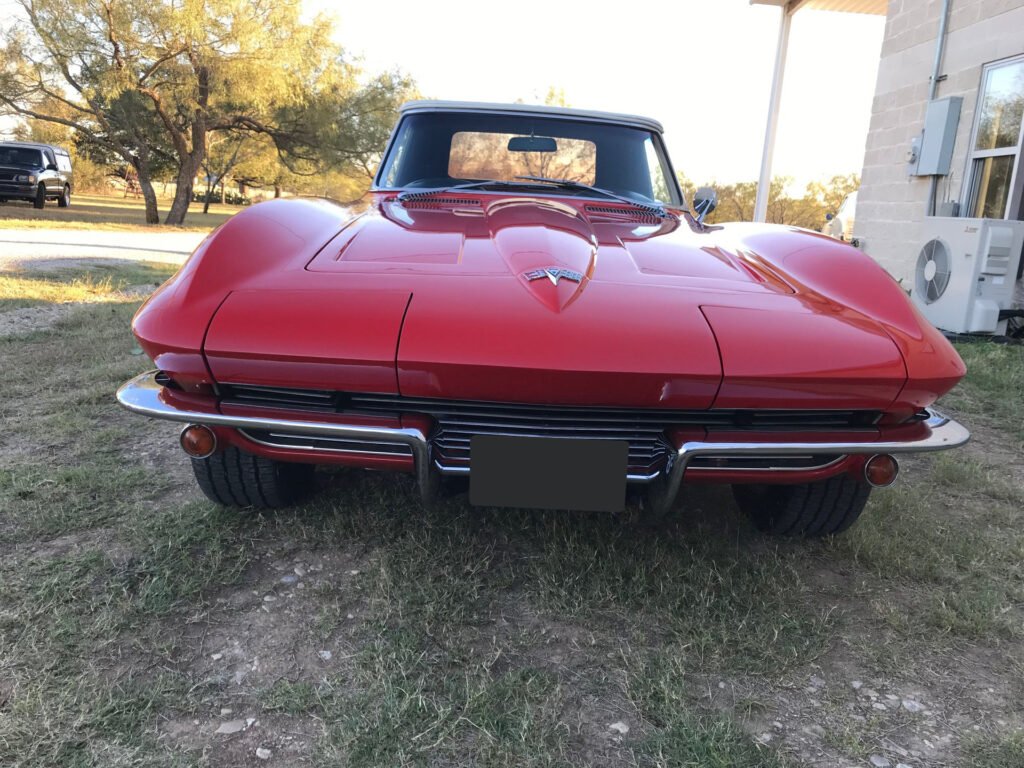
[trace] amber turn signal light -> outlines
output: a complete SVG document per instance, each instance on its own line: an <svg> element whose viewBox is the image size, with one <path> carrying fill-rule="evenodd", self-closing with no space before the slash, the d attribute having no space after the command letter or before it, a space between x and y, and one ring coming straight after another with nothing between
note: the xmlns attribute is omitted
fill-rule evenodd
<svg viewBox="0 0 1024 768"><path fill-rule="evenodd" d="M886 454L878 454L870 457L864 465L864 478L872 487L887 487L894 483L899 473L899 464L893 456Z"/></svg>
<svg viewBox="0 0 1024 768"><path fill-rule="evenodd" d="M216 434L208 426L196 424L190 424L183 429L179 438L182 449L191 457L199 459L206 458L213 454L217 446Z"/></svg>

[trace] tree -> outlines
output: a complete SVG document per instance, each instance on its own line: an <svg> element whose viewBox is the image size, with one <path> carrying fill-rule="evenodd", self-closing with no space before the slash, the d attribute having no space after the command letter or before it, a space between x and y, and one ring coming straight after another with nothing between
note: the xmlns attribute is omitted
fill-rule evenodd
<svg viewBox="0 0 1024 768"><path fill-rule="evenodd" d="M847 196L859 188L860 178L858 174L852 173L845 175L837 175L825 182L811 182L807 187L807 195L820 201L824 214L835 214Z"/></svg>
<svg viewBox="0 0 1024 768"><path fill-rule="evenodd" d="M859 178L855 173L843 176L836 176L827 181L809 182L802 197L794 197L788 193L792 180L787 177L772 177L766 220L770 223L782 224L817 230L824 224L827 213L836 211L844 198L859 186ZM711 183L718 195L718 206L705 220L709 223L719 223L731 221L752 221L757 190L757 182L740 182L726 185ZM687 178L680 174L679 179L687 200L691 202L696 186Z"/></svg>
<svg viewBox="0 0 1024 768"><path fill-rule="evenodd" d="M36 123L47 122L74 131L77 137L133 166L137 171L146 201L146 219L150 224L158 221L156 198L149 180L149 147L140 139L139 126L149 118L137 109L142 105L122 98L119 89L105 87L106 68L101 50L104 44L90 45L98 35L90 36L79 14L70 14L60 22L46 23L48 11L44 9L42 15L34 2L21 0L27 19L10 24L5 28L0 55L0 107Z"/></svg>
<svg viewBox="0 0 1024 768"><path fill-rule="evenodd" d="M406 79L388 74L361 87L358 72L330 41L331 25L323 16L304 22L299 0L19 0L25 18L7 27L0 53L0 104L23 116L67 125L134 166L147 203L147 221L156 223L158 214L151 182L153 155L165 152L174 158L177 186L165 223L182 224L191 200L194 180L202 166L211 134L218 132L263 134L272 140L283 162L298 168L325 161L363 162L383 145L380 121L393 122L395 100L412 86ZM55 102L73 111L71 119L46 106Z"/></svg>
<svg viewBox="0 0 1024 768"><path fill-rule="evenodd" d="M208 212L214 189L219 186L221 202L224 203L224 185L227 178L236 166L257 150L252 136L225 132L210 135L207 148L201 166L206 179L206 189L204 197L203 214Z"/></svg>

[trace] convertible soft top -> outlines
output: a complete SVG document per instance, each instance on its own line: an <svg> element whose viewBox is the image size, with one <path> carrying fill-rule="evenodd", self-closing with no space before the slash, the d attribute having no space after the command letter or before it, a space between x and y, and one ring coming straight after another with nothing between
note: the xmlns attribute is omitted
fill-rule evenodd
<svg viewBox="0 0 1024 768"><path fill-rule="evenodd" d="M515 113L537 114L552 118L575 119L631 125L660 133L664 132L662 124L658 121L651 118L636 115L542 105L534 105L514 103L497 103L433 100L417 100L404 103L400 109L402 113L437 111L465 111L477 113L486 112L502 114Z"/></svg>

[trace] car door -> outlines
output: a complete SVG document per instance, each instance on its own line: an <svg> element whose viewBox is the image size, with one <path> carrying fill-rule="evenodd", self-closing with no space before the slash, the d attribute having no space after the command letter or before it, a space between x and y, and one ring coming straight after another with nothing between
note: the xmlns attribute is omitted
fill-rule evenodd
<svg viewBox="0 0 1024 768"><path fill-rule="evenodd" d="M57 167L55 155L51 149L44 149L43 154L45 167L42 176L48 195L58 195L62 188L63 184L59 173L53 169Z"/></svg>

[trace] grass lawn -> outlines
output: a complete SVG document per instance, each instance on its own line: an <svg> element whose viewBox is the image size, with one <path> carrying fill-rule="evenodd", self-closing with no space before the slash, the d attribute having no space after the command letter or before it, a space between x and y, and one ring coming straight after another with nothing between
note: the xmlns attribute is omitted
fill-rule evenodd
<svg viewBox="0 0 1024 768"><path fill-rule="evenodd" d="M54 203L48 203L43 210L34 209L31 204L10 201L0 206L0 229L47 228L124 230L149 230L154 228L146 225L144 203L141 197L123 198L119 195L97 195L75 194L70 207L61 209ZM190 207L184 226L176 229L207 231L217 226L242 209L238 206L212 204L207 214L202 214L202 203L193 203ZM159 198L159 208L162 221L171 203L170 198Z"/></svg>
<svg viewBox="0 0 1024 768"><path fill-rule="evenodd" d="M119 289L165 278L165 267L135 264L127 271L16 275L0 283L0 310L74 300L54 324L0 340L4 374L0 444L0 765L9 766L653 766L854 766L877 754L913 766L1024 766L1024 468L1016 428L1007 429L993 403L1020 394L1020 348L978 346L964 352L973 370L950 404L969 425L983 424L977 440L958 454L910 460L899 486L875 494L863 519L845 536L824 543L766 540L740 518L724 488L686 488L674 523L652 531L609 516L474 510L458 495L427 512L417 505L408 478L357 471L321 473L322 493L299 508L263 515L220 509L200 498L171 426L124 414L112 403L115 386L148 366L127 330L138 301Z"/></svg>

